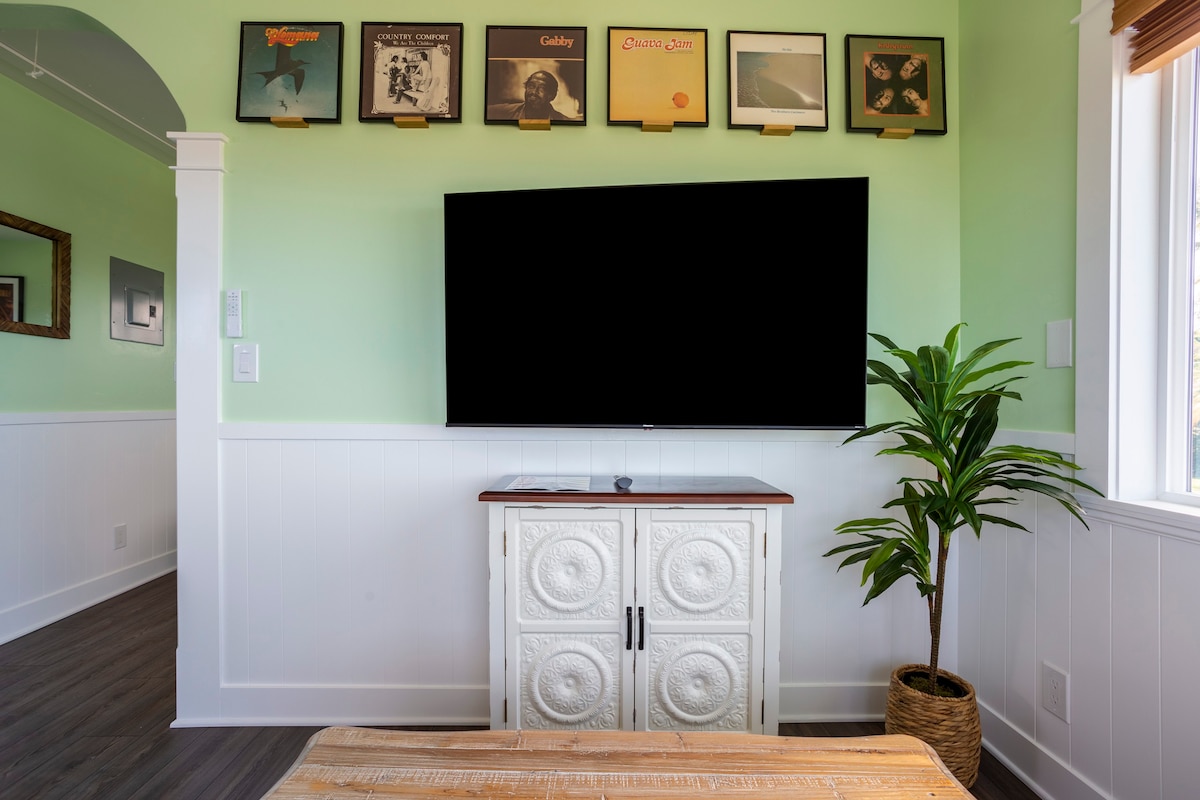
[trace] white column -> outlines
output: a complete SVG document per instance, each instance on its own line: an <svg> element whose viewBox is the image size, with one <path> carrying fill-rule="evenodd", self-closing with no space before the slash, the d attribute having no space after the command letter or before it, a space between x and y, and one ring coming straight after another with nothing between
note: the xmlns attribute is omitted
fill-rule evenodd
<svg viewBox="0 0 1200 800"><path fill-rule="evenodd" d="M199 724L220 717L220 684L218 460L218 424L220 413L220 285L222 270L224 147L228 140L222 133L171 133L166 135L177 143L176 189L177 203L176 387L178 574L177 715L174 726Z"/></svg>

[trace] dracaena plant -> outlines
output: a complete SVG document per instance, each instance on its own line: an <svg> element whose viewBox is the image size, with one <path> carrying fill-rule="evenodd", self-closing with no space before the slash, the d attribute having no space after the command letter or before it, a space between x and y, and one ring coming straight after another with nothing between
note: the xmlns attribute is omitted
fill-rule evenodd
<svg viewBox="0 0 1200 800"><path fill-rule="evenodd" d="M898 436L903 443L880 450L878 455L910 456L929 466L923 475L901 478L902 494L883 506L900 510L895 517L872 517L847 521L836 528L836 533L857 536L856 540L831 549L825 557L846 554L838 568L862 564L862 585L870 584L864 606L905 576L911 576L928 606L931 642L928 691L936 694L946 564L954 532L967 527L978 537L986 523L1027 531L1022 524L988 510L1018 501L1019 492L1034 492L1058 502L1086 527L1081 506L1071 488L1099 492L1071 474L1081 468L1057 452L1019 445L991 446L998 424L998 408L1003 397L1018 401L1022 398L1008 386L1021 378L1009 372L1033 362L1007 361L984 365L985 358L1014 339L990 341L959 360L961 322L950 330L942 345L923 345L915 353L898 347L889 337L869 334L903 365L900 371L879 360L868 360L868 384L889 386L910 408L913 416L868 427L849 436L844 443L881 433Z"/></svg>

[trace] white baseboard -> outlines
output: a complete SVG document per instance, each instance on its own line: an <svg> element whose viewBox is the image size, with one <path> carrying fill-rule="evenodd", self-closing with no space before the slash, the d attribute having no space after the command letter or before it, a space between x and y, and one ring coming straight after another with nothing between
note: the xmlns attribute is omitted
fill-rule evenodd
<svg viewBox="0 0 1200 800"><path fill-rule="evenodd" d="M34 600L0 611L0 644L6 643L175 570L176 566L176 552L172 551L160 556L66 588Z"/></svg>
<svg viewBox="0 0 1200 800"><path fill-rule="evenodd" d="M1097 787L1001 717L981 702L979 706L985 748L1019 778L1045 800L1112 800L1112 795Z"/></svg>
<svg viewBox="0 0 1200 800"><path fill-rule="evenodd" d="M888 683L847 683L843 684L783 684L780 688L780 722L829 722L883 720Z"/></svg>
<svg viewBox="0 0 1200 800"><path fill-rule="evenodd" d="M489 723L488 686L313 686L309 685L265 686L227 685L220 688L220 707L223 713L221 718L179 717L172 724L173 728L236 726L318 726L341 725L368 726L439 725L488 727Z"/></svg>

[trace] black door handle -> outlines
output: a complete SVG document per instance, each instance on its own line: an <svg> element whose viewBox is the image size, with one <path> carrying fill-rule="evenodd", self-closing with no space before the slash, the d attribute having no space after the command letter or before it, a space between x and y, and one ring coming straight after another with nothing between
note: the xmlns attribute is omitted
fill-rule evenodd
<svg viewBox="0 0 1200 800"><path fill-rule="evenodd" d="M644 607L638 607L638 623L639 627L638 640L638 650L644 650L644 626L645 622L644 615Z"/></svg>
<svg viewBox="0 0 1200 800"><path fill-rule="evenodd" d="M626 608L627 623L626 632L626 650L632 650L633 623L632 614L632 606Z"/></svg>

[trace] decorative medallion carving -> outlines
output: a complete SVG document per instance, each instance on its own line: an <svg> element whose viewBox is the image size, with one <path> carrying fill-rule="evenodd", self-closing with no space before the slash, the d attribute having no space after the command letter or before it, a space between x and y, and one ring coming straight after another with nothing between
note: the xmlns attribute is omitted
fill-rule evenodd
<svg viewBox="0 0 1200 800"><path fill-rule="evenodd" d="M614 729L618 727L614 674L615 656L611 642L598 642L609 652L607 656L593 644L574 638L550 637L527 637L523 643L524 659L527 663L524 691L527 700L522 717L523 727L538 728L565 726L595 729Z"/></svg>
<svg viewBox="0 0 1200 800"><path fill-rule="evenodd" d="M614 568L615 532L613 525L605 523L550 523L524 526L523 532L528 549L524 569L524 579L530 591L524 597L525 615L531 618L544 618L567 614L573 615L586 613L590 617L612 616L616 611L617 582Z"/></svg>
<svg viewBox="0 0 1200 800"><path fill-rule="evenodd" d="M747 568L746 563L749 547L749 529L744 525L712 525L661 525L654 528L654 541L658 559L657 570L658 595L654 599L654 611L660 618L684 614L726 618L747 616L749 605Z"/></svg>
<svg viewBox="0 0 1200 800"><path fill-rule="evenodd" d="M652 684L656 697L651 709L652 729L666 729L684 727L735 730L748 729L748 705L747 678L749 658L743 637L727 637L720 640L687 640L680 637L657 641L653 656Z"/></svg>

